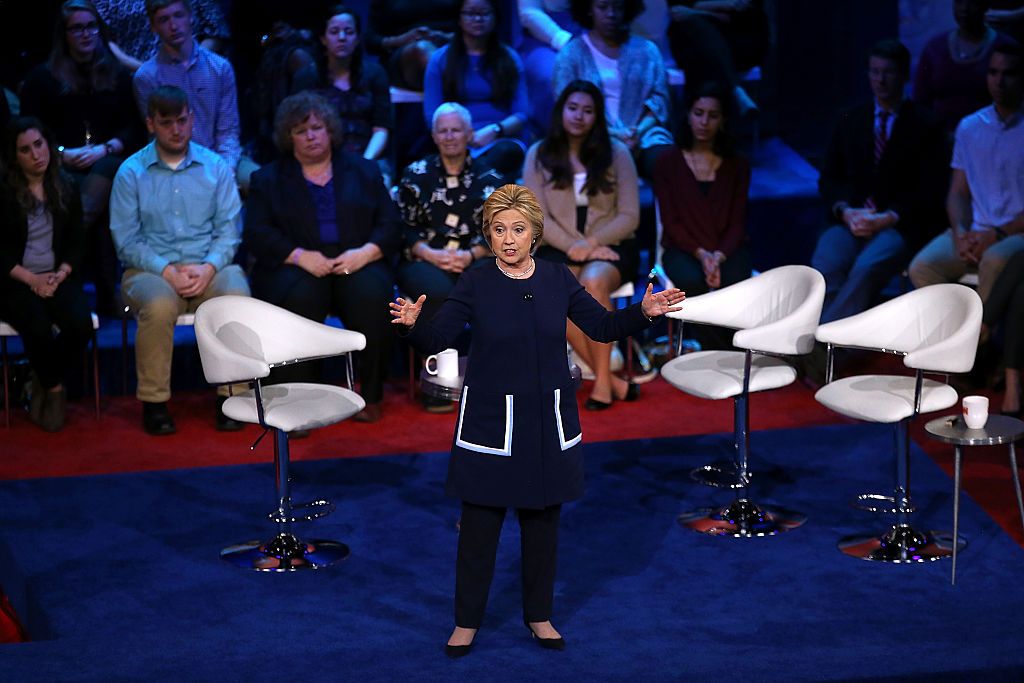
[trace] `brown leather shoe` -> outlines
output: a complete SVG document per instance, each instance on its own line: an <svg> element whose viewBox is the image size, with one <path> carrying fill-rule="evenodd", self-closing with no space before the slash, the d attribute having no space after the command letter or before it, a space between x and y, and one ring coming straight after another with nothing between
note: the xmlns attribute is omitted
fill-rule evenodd
<svg viewBox="0 0 1024 683"><path fill-rule="evenodd" d="M367 404L362 411L356 414L353 418L354 421L365 423L373 423L379 421L382 415L382 411L380 403L376 403L372 404Z"/></svg>

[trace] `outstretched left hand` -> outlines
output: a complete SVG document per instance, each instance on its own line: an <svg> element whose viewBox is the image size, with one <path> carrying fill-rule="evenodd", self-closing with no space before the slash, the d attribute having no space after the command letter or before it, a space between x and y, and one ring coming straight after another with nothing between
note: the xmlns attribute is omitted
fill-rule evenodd
<svg viewBox="0 0 1024 683"><path fill-rule="evenodd" d="M653 284L649 283L646 290L641 303L642 312L649 318L653 318L671 312L681 310L682 307L678 305L685 299L685 293L676 288L667 289L655 294L653 292Z"/></svg>

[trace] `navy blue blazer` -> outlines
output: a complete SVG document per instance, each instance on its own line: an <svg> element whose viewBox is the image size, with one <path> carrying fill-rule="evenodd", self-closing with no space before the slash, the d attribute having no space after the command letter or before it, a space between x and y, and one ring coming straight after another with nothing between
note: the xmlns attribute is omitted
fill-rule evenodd
<svg viewBox="0 0 1024 683"><path fill-rule="evenodd" d="M468 322L472 335L446 485L446 494L479 505L538 509L579 498L583 492L582 436L575 392L566 356L566 323L567 317L594 340L608 342L637 333L650 325L639 304L611 313L589 295L565 265L537 259L533 276L522 280L507 278L494 264L482 264L461 274L450 294L432 319L417 322L409 334L410 341L423 353L435 353L450 346Z"/></svg>

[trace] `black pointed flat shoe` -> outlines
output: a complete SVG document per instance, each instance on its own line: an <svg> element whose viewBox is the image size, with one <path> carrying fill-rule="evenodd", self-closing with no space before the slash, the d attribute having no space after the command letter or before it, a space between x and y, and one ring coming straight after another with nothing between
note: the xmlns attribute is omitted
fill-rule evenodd
<svg viewBox="0 0 1024 683"><path fill-rule="evenodd" d="M465 645L453 645L445 644L445 653L447 657L454 659L463 657L469 654L474 644L472 643Z"/></svg>
<svg viewBox="0 0 1024 683"><path fill-rule="evenodd" d="M627 392L625 394L622 400L626 402L631 402L635 401L639 398L640 394L640 386L633 382L628 382Z"/></svg>
<svg viewBox="0 0 1024 683"><path fill-rule="evenodd" d="M528 622L524 622L531 635L533 640L543 649L561 651L565 649L565 641L563 637L553 638L542 638L538 636Z"/></svg>
<svg viewBox="0 0 1024 683"><path fill-rule="evenodd" d="M605 402L592 398L587 398L584 404L584 408L589 411L601 411L612 407L612 402Z"/></svg>

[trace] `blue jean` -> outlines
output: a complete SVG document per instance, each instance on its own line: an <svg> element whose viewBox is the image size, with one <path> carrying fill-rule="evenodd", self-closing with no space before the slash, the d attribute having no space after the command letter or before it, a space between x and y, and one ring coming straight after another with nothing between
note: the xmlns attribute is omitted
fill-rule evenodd
<svg viewBox="0 0 1024 683"><path fill-rule="evenodd" d="M901 233L893 228L887 228L868 238L854 236L846 226L834 225L820 235L810 264L824 275L826 286L825 301L821 318L822 324L851 316L869 308L889 281L904 268L909 259L907 245Z"/></svg>

